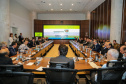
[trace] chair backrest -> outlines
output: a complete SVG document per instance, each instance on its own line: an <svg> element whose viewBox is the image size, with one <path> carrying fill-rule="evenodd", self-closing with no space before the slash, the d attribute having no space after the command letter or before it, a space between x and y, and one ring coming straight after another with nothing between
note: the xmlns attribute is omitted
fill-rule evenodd
<svg viewBox="0 0 126 84"><path fill-rule="evenodd" d="M69 62L50 62L50 67L59 68L69 68Z"/></svg>
<svg viewBox="0 0 126 84"><path fill-rule="evenodd" d="M43 70L44 70L46 74L46 78L47 84L73 84L75 81L75 79L77 71L78 70L70 69L66 68L68 69L64 68L59 69L53 68L43 68Z"/></svg>
<svg viewBox="0 0 126 84"><path fill-rule="evenodd" d="M110 67L106 68L101 68L97 70L98 75L97 78L98 76L97 80L97 84L119 84L125 71L126 71L126 68L122 67L117 67L119 68L115 67Z"/></svg>
<svg viewBox="0 0 126 84"><path fill-rule="evenodd" d="M0 65L0 72L5 71L9 71L22 72L23 70L23 65Z"/></svg>
<svg viewBox="0 0 126 84"><path fill-rule="evenodd" d="M107 67L124 67L124 65L126 62L126 61L108 61L107 63Z"/></svg>
<svg viewBox="0 0 126 84"><path fill-rule="evenodd" d="M10 72L6 71L4 72L0 72L0 84L33 84L34 73L33 75L33 73L19 72Z"/></svg>

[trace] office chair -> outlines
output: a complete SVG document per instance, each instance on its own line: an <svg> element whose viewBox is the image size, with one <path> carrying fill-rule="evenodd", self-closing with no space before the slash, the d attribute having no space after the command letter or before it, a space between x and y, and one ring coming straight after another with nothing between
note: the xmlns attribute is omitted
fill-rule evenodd
<svg viewBox="0 0 126 84"><path fill-rule="evenodd" d="M0 72L0 84L33 84L34 73L33 75L33 73L19 72L5 71L4 72Z"/></svg>
<svg viewBox="0 0 126 84"><path fill-rule="evenodd" d="M75 82L77 70L71 69L66 68L68 69L65 68L59 68L61 69L53 68L43 68L44 72L45 70L46 76L46 80L47 84L75 84L76 80Z"/></svg>
<svg viewBox="0 0 126 84"><path fill-rule="evenodd" d="M126 61L108 61L107 63L107 67L118 67L116 68L120 67L124 67L124 64L126 64Z"/></svg>
<svg viewBox="0 0 126 84"><path fill-rule="evenodd" d="M23 70L23 65L0 65L0 72L5 71L9 71L22 72Z"/></svg>
<svg viewBox="0 0 126 84"><path fill-rule="evenodd" d="M121 81L123 75L126 70L126 68L122 67L117 67L119 68L115 67L109 67L105 68L93 69L91 69L78 70L78 72L81 71L90 71L90 78L89 76L88 78L85 74L86 82L87 80L86 84L119 84L123 81ZM97 74L97 81L93 80L94 79L95 79L95 75ZM92 73L93 72L95 72L95 74L93 74L94 76L92 76L91 72Z"/></svg>
<svg viewBox="0 0 126 84"><path fill-rule="evenodd" d="M50 62L50 67L59 68L69 68L69 62Z"/></svg>

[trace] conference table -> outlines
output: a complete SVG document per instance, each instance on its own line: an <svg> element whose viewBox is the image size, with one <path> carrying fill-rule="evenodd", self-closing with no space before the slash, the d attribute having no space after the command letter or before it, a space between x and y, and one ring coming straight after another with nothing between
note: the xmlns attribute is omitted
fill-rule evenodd
<svg viewBox="0 0 126 84"><path fill-rule="evenodd" d="M18 64L23 64L23 66L24 70L29 71L35 74L45 74L42 70L42 68L48 68L49 66L49 62L51 57L47 57L43 55L47 53L48 53L49 50L53 47L54 43L53 41L49 41L45 43L40 46L39 45L39 49L38 47L31 48L33 49L30 53L22 54L21 59L20 56L20 54L18 54L14 56L12 56L12 60L15 61L15 60L18 61ZM104 61L92 62L88 62L90 61L89 58L90 57L94 58L92 60L94 59L96 53L97 54L100 56L102 54L100 54L96 52L92 51L94 53L90 54L89 50L84 49L83 50L81 45L81 47L76 43L78 42L73 41L69 41L69 45L73 51L79 55L78 57L70 57L70 59L74 59L75 63L75 69L79 70L86 69L91 69L101 67L101 65L104 65L102 64L107 63L103 60ZM79 72L76 74L86 74L90 72L88 72ZM28 60L27 61L25 60L23 63L22 60L23 56L24 57L26 57L24 58ZM37 58L38 60L39 58L39 63L36 62L38 62ZM17 59L18 57L19 59ZM93 66L92 64L93 62Z"/></svg>

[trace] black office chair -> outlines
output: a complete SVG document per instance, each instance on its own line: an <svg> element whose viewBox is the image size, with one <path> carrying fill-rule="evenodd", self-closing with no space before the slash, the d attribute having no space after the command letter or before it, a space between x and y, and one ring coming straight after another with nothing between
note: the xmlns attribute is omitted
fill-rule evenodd
<svg viewBox="0 0 126 84"><path fill-rule="evenodd" d="M87 81L86 84L119 84L123 81L121 81L123 75L126 70L126 68L122 67L117 67L119 68L115 67L109 67L107 68L103 68L95 69L91 69L77 70L80 71L90 71L91 75L90 73L90 77L89 77L85 75L86 81ZM97 81L95 81L95 76L97 73ZM92 73L93 71L94 73L95 74Z"/></svg>
<svg viewBox="0 0 126 84"><path fill-rule="evenodd" d="M118 67L116 68L120 67L124 67L124 65L126 62L126 61L108 61L107 63L107 67Z"/></svg>
<svg viewBox="0 0 126 84"><path fill-rule="evenodd" d="M124 73L126 70L126 68L120 67L121 68L117 67L119 68L115 67L111 67L107 68L102 68L98 69L97 74L98 72L97 80L97 84L120 84L122 79L122 77Z"/></svg>
<svg viewBox="0 0 126 84"><path fill-rule="evenodd" d="M50 67L57 68L69 68L69 62L50 62Z"/></svg>
<svg viewBox="0 0 126 84"><path fill-rule="evenodd" d="M53 68L43 68L44 72L45 70L46 76L46 80L47 84L75 84L76 80L75 82L77 70L71 69L70 69L66 68L68 69L64 68L59 69Z"/></svg>
<svg viewBox="0 0 126 84"><path fill-rule="evenodd" d="M0 65L0 72L5 71L9 71L22 72L23 70L23 65Z"/></svg>
<svg viewBox="0 0 126 84"><path fill-rule="evenodd" d="M6 72L0 72L0 84L33 84L33 82L34 74L32 73L18 72L4 71Z"/></svg>

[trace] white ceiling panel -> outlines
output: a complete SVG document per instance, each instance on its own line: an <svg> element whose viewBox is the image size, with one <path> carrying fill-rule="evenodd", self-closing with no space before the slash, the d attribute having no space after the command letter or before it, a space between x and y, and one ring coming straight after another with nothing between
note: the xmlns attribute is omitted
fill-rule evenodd
<svg viewBox="0 0 126 84"><path fill-rule="evenodd" d="M75 13L73 12L80 13L84 13L88 11L92 11L93 10L97 7L106 0L15 0L26 8L30 10L31 11L35 11L39 13Z"/></svg>

